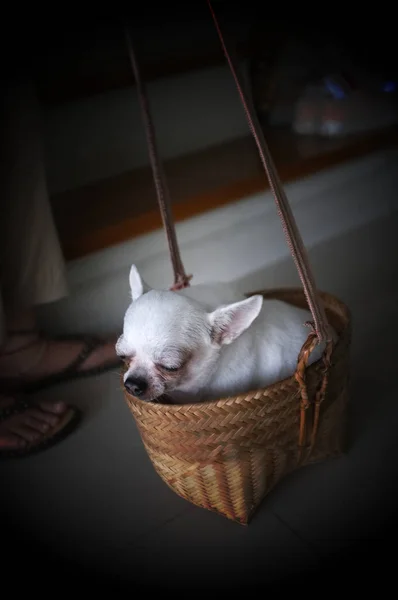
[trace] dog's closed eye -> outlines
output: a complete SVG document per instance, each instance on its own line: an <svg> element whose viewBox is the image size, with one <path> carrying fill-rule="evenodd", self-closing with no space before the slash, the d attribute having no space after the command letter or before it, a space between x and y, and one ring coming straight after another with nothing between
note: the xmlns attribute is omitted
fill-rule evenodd
<svg viewBox="0 0 398 600"><path fill-rule="evenodd" d="M181 368L181 366L174 367L170 366L168 366L161 364L156 365L161 369L168 372L176 372L180 370Z"/></svg>
<svg viewBox="0 0 398 600"><path fill-rule="evenodd" d="M168 348L168 350L161 353L161 354L154 357L155 358L154 362L159 371L166 373L176 373L183 370L183 369L187 364L192 354L187 350L183 350L180 348Z"/></svg>

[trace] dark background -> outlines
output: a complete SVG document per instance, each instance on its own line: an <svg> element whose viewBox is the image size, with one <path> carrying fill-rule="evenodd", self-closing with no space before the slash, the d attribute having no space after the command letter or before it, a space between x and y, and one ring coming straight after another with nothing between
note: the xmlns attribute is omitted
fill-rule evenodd
<svg viewBox="0 0 398 600"><path fill-rule="evenodd" d="M1 56L3 84L29 71L39 82L42 97L47 103L60 102L101 89L128 84L131 77L123 36L123 26L130 26L145 77L161 75L165 64L181 61L181 57L208 57L221 52L206 2L178 3L145 2L137 4L128 16L110 15L101 18L92 9L84 16L60 6L55 14L37 11L31 16L23 9L18 17L3 19ZM329 5L303 9L302 19L270 18L262 2L218 2L214 5L227 38L240 56L271 56L281 39L302 39L319 57L320 70L328 65L343 69L348 58L369 72L388 79L397 78L397 39L392 16L388 11L375 15L375 9L356 8L364 13L356 22ZM18 529L18 514L13 523L0 522L0 536L2 548L0 594L9 586L11 595L27 590L31 594L51 593L55 595L63 594L68 590L78 594L109 590L115 594L123 582L104 582L100 573L81 572L76 565L66 562L52 550L42 546L40 540L27 538L24 532ZM334 582L345 595L347 580L354 582L357 587L367 586L370 578L382 590L389 576L393 576L395 567L389 565L396 555L395 549L369 547L361 543L352 547L349 553L331 559L320 573L303 573L302 581L280 581L276 586L279 591L289 585L301 594L320 595ZM387 533L391 537L396 515L386 515ZM187 582L187 593L192 595L196 582ZM153 564L154 582L156 587L156 565ZM124 591L133 595L136 590L129 588Z"/></svg>

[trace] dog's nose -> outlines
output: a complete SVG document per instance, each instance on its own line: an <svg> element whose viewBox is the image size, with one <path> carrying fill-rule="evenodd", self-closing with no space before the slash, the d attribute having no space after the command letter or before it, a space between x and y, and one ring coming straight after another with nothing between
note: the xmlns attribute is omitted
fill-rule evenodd
<svg viewBox="0 0 398 600"><path fill-rule="evenodd" d="M145 379L141 378L135 378L129 377L124 384L127 391L131 394L135 396L139 397L144 394L147 389L148 389L148 385Z"/></svg>

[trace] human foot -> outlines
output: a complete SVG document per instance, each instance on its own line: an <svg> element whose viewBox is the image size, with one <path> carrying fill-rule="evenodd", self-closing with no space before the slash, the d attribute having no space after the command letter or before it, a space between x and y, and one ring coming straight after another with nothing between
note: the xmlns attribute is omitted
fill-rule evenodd
<svg viewBox="0 0 398 600"><path fill-rule="evenodd" d="M74 426L78 415L77 411L62 402L53 403L49 402L42 402L30 405L25 400L16 400L10 396L0 395L0 456L18 456L30 454L35 451L48 447L68 434L72 425Z"/></svg>
<svg viewBox="0 0 398 600"><path fill-rule="evenodd" d="M109 341L102 341L94 338L84 337L49 339L43 337L34 332L28 332L14 333L8 336L7 343L0 351L0 378L4 390L36 390L66 380L78 377L92 375L117 366L121 363L115 352L116 337Z"/></svg>

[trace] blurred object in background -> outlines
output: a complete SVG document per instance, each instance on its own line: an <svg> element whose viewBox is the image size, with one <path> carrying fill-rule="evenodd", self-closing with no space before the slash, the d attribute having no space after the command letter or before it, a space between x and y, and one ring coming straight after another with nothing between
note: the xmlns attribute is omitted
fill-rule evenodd
<svg viewBox="0 0 398 600"><path fill-rule="evenodd" d="M394 37L385 33L376 43L375 36L370 36L363 32L357 35L341 27L340 31L323 31L319 28L307 28L288 26L276 27L270 35L270 25L259 19L255 28L257 39L256 47L260 49L252 60L250 70L253 101L261 124L266 127L286 127L301 135L338 136L375 130L387 127L398 122L397 99L398 76L394 48Z"/></svg>
<svg viewBox="0 0 398 600"><path fill-rule="evenodd" d="M355 81L341 74L324 76L320 81L306 86L295 107L295 115L292 129L297 133L303 135L341 136L381 129L389 126L398 123L397 96L397 86L395 81L384 81L376 82L370 79L362 84L358 79Z"/></svg>

